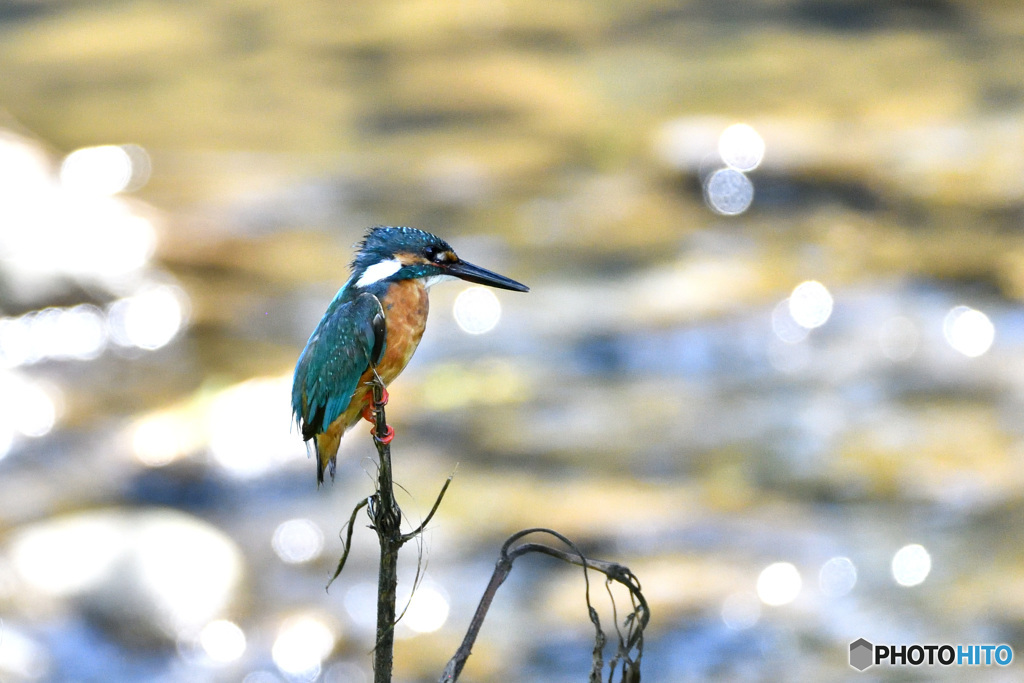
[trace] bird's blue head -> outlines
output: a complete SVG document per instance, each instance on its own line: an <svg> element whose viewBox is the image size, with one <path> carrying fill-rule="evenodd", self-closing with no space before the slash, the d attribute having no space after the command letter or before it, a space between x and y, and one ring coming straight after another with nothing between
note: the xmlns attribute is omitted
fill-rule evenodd
<svg viewBox="0 0 1024 683"><path fill-rule="evenodd" d="M528 287L511 279L461 260L446 241L430 233L410 227L373 227L360 244L352 266L352 275L349 282L355 289L363 290L379 283L411 279L423 279L427 285L446 279L455 278L499 288L524 292L528 291Z"/></svg>

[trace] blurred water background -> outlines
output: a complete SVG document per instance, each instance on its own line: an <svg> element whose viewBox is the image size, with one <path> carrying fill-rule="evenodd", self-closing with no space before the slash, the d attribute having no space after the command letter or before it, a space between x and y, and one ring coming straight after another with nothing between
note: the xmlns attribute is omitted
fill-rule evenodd
<svg viewBox="0 0 1024 683"><path fill-rule="evenodd" d="M422 545L427 572L397 635L396 681L434 681L460 641L504 537L525 526L554 526L595 556L624 562L640 577L653 611L642 667L647 681L861 680L847 664L848 643L860 637L879 643L1007 643L1024 655L1024 14L1013 0L718 0L615 2L492 0L342 2L15 0L0 6L0 681L369 681L377 548L361 517L349 566L328 593L323 590L343 547L337 535L354 504L372 492L374 450L364 425L345 438L336 482L317 491L314 466L290 424L288 392L295 357L346 274L354 243L371 224L410 224L441 234L467 259L531 285L529 295L438 285L424 342L389 403L400 503L412 522L425 515L449 472L457 476ZM472 681L583 681L592 643L579 572L539 558L523 560L497 598L463 678ZM877 679L1021 678L1019 662L981 672L871 670ZM417 563L410 549L400 575L406 591Z"/></svg>

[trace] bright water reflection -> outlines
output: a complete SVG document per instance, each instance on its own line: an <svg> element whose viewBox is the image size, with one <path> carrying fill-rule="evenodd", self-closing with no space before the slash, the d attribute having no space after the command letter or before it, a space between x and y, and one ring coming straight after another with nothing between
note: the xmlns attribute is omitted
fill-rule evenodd
<svg viewBox="0 0 1024 683"><path fill-rule="evenodd" d="M199 643L205 652L215 663L228 663L240 659L246 650L246 638L244 633L238 625L228 620L215 620L206 625L199 634Z"/></svg>
<svg viewBox="0 0 1024 683"><path fill-rule="evenodd" d="M765 567L759 575L757 582L757 592L762 602L770 606L779 606L792 602L799 595L802 585L802 580L799 572L793 564L786 562L778 562Z"/></svg>
<svg viewBox="0 0 1024 683"><path fill-rule="evenodd" d="M131 181L133 174L132 160L126 150L118 146L106 145L75 150L62 161L59 175L62 186L70 191L103 195L114 195L126 189Z"/></svg>
<svg viewBox="0 0 1024 683"><path fill-rule="evenodd" d="M823 564L819 573L819 586L823 594L829 597L841 597L852 591L857 582L857 569L853 562L847 557L833 557Z"/></svg>
<svg viewBox="0 0 1024 683"><path fill-rule="evenodd" d="M281 626L274 641L271 652L274 662L283 674L301 680L314 680L320 675L322 663L334 648L336 637L331 625L324 619L314 614L303 614L288 618Z"/></svg>
<svg viewBox="0 0 1024 683"><path fill-rule="evenodd" d="M946 339L950 346L964 355L972 358L980 356L987 352L992 345L995 337L995 329L990 319L982 312L966 306L956 306L948 312L943 321L943 331Z"/></svg>
<svg viewBox="0 0 1024 683"><path fill-rule="evenodd" d="M765 152L765 142L753 127L746 124L734 124L724 130L719 140L719 153L724 163L742 172L749 172L758 167L763 159Z"/></svg>
<svg viewBox="0 0 1024 683"><path fill-rule="evenodd" d="M320 556L324 546L324 538L323 533L315 523L308 519L290 519L282 523L275 529L272 539L272 545L274 550L283 562L290 564L299 564L308 562Z"/></svg>
<svg viewBox="0 0 1024 683"><path fill-rule="evenodd" d="M915 586L923 583L930 573L932 566L931 556L921 544L910 544L899 549L892 558L892 574L898 584L908 587Z"/></svg>

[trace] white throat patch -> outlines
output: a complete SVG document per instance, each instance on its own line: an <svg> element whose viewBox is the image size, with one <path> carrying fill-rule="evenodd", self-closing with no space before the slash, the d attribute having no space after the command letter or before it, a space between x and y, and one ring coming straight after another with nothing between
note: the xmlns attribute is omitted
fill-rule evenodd
<svg viewBox="0 0 1024 683"><path fill-rule="evenodd" d="M458 279L453 276L446 274L438 274L426 277L422 279L423 281L424 287L428 289L434 285L440 282L448 281Z"/></svg>
<svg viewBox="0 0 1024 683"><path fill-rule="evenodd" d="M359 279L355 283L357 288L364 288L389 277L402 268L403 264L398 259L391 259L379 262L367 267Z"/></svg>

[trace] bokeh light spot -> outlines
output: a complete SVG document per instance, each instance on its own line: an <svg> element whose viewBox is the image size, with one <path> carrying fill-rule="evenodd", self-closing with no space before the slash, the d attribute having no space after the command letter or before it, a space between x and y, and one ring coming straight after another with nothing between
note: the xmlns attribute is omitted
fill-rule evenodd
<svg viewBox="0 0 1024 683"><path fill-rule="evenodd" d="M903 361L908 359L916 353L920 339L920 334L914 322L905 317L898 316L892 318L885 323L880 332L879 339L883 354L892 361Z"/></svg>
<svg viewBox="0 0 1024 683"><path fill-rule="evenodd" d="M304 448L301 441L289 429L289 422L281 417L288 414L291 383L291 376L253 379L225 389L216 396L210 409L208 420L210 450L216 462L235 477L250 478L261 476L290 461Z"/></svg>
<svg viewBox="0 0 1024 683"><path fill-rule="evenodd" d="M0 675L4 681L10 680L25 681L41 679L48 675L51 664L48 649L28 635L15 628L9 623L5 623L0 619Z"/></svg>
<svg viewBox="0 0 1024 683"><path fill-rule="evenodd" d="M796 344L807 338L808 334L807 328L797 323L791 314L790 301L788 298L781 302L773 309L771 319L773 331L779 339L787 344Z"/></svg>
<svg viewBox="0 0 1024 683"><path fill-rule="evenodd" d="M226 606L231 594L243 571L243 561L232 540L215 528L199 524L186 517L166 515L149 520L140 527L137 538L136 561L140 579L170 623L181 630L195 629L219 615Z"/></svg>
<svg viewBox="0 0 1024 683"><path fill-rule="evenodd" d="M988 351L993 343L995 335L995 328L988 316L981 311L965 306L957 306L950 310L944 318L943 329L945 338L952 348L968 357L979 357Z"/></svg>
<svg viewBox="0 0 1024 683"><path fill-rule="evenodd" d="M62 359L91 360L97 358L106 348L108 341L106 317L102 311L95 306L84 304L67 309L52 308L31 312L17 318L0 318L0 366L10 368L26 365L49 359Z"/></svg>
<svg viewBox="0 0 1024 683"><path fill-rule="evenodd" d="M91 240L82 251L87 253L91 271L100 274L130 273L144 267L149 261L155 251L157 240L156 230L151 221L143 216L125 215L108 222L102 228L94 231L99 239Z"/></svg>
<svg viewBox="0 0 1024 683"><path fill-rule="evenodd" d="M105 317L100 309L90 305L79 305L62 312L57 325L57 337L62 341L55 356L85 360L90 360L99 356L106 346L107 340Z"/></svg>
<svg viewBox="0 0 1024 683"><path fill-rule="evenodd" d="M765 143L759 134L749 125L740 123L732 125L725 129L719 139L719 153L724 163L733 168L744 172L748 172L758 167L763 159L765 151Z"/></svg>
<svg viewBox="0 0 1024 683"><path fill-rule="evenodd" d="M32 315L28 314L17 318L7 318L0 320L0 362L4 367L11 368L28 364L36 359L38 355L38 351L33 342Z"/></svg>
<svg viewBox="0 0 1024 683"><path fill-rule="evenodd" d="M124 346L133 346L149 350L153 350L163 347L173 339L185 323L185 315L184 294L176 287L162 285L151 288L131 297L120 300L111 305L109 312L109 321L111 333L115 341Z"/></svg>
<svg viewBox="0 0 1024 683"><path fill-rule="evenodd" d="M283 623L274 642L271 653L274 662L284 674L307 680L313 680L318 676L323 662L333 649L335 644L335 636L331 628L320 618L310 615L305 615L290 618Z"/></svg>
<svg viewBox="0 0 1024 683"><path fill-rule="evenodd" d="M793 564L786 562L778 562L767 566L759 575L756 586L757 593L762 602L771 606L780 606L791 602L797 598L802 586L802 580L798 570Z"/></svg>
<svg viewBox="0 0 1024 683"><path fill-rule="evenodd" d="M892 574L898 584L908 587L919 585L926 579L931 570L931 557L927 550L920 544L910 544L899 549L895 554L892 560Z"/></svg>
<svg viewBox="0 0 1024 683"><path fill-rule="evenodd" d="M743 630L753 627L759 621L761 614L761 604L756 594L748 591L732 593L724 599L721 610L721 618L727 627L734 630Z"/></svg>
<svg viewBox="0 0 1024 683"><path fill-rule="evenodd" d="M131 161L131 178L124 191L135 191L145 186L149 179L152 171L152 165L150 157L147 151L141 146L134 144L122 145L123 151L128 155Z"/></svg>
<svg viewBox="0 0 1024 683"><path fill-rule="evenodd" d="M432 583L423 582L415 589L410 603L401 623L418 634L434 632L441 628L447 620L450 608L448 595L438 586Z"/></svg>
<svg viewBox="0 0 1024 683"><path fill-rule="evenodd" d="M228 663L238 660L244 653L247 645L245 634L237 624L227 620L215 620L206 625L199 634L199 643L208 656L214 661L220 663Z"/></svg>
<svg viewBox="0 0 1024 683"><path fill-rule="evenodd" d="M202 437L194 421L188 420L170 412L153 414L142 419L134 427L132 433L132 449L139 462L149 467L161 467L171 463L178 458L199 447Z"/></svg>
<svg viewBox="0 0 1024 683"><path fill-rule="evenodd" d="M125 549L125 540L116 525L108 519L92 516L64 518L41 523L26 528L16 536L11 546L10 557L15 570L28 584L46 594L60 597L75 594L95 585L107 576ZM68 566L73 566L75 571L68 571Z"/></svg>
<svg viewBox="0 0 1024 683"><path fill-rule="evenodd" d="M716 171L709 176L705 184L705 196L707 204L715 211L724 215L737 215L746 211L751 205L754 194L754 186L744 173L733 168L724 168Z"/></svg>
<svg viewBox="0 0 1024 683"><path fill-rule="evenodd" d="M789 298L789 310L792 317L800 326L809 329L817 328L825 324L831 315L833 308L833 299L827 288L818 281L805 281L795 288Z"/></svg>
<svg viewBox="0 0 1024 683"><path fill-rule="evenodd" d="M501 317L501 307L498 298L490 289L480 286L466 288L456 298L453 309L454 318L461 329L470 334L482 334L494 329Z"/></svg>
<svg viewBox="0 0 1024 683"><path fill-rule="evenodd" d="M8 422L13 429L26 437L40 437L50 433L57 421L59 395L56 388L47 387L15 372L0 372L0 422Z"/></svg>
<svg viewBox="0 0 1024 683"><path fill-rule="evenodd" d="M34 384L25 383L15 414L18 427L22 434L29 437L40 437L49 433L55 425L57 413L56 404L46 391Z"/></svg>
<svg viewBox="0 0 1024 683"><path fill-rule="evenodd" d="M823 594L830 597L840 597L849 593L857 583L857 572L856 567L850 559L845 557L833 557L823 564L819 573L819 585Z"/></svg>
<svg viewBox="0 0 1024 683"><path fill-rule="evenodd" d="M346 591L343 602L347 615L356 626L365 631L372 632L376 625L376 596L377 584L365 581L355 584Z"/></svg>
<svg viewBox="0 0 1024 683"><path fill-rule="evenodd" d="M132 179L132 158L124 148L113 144L79 149L71 153L64 159L60 171L60 179L62 186L69 190L100 195L114 195L126 189Z"/></svg>
<svg viewBox="0 0 1024 683"><path fill-rule="evenodd" d="M322 531L315 523L308 519L299 518L283 522L276 528L272 537L272 546L275 552L281 560L289 564L298 564L308 562L320 556L324 545L324 536Z"/></svg>

